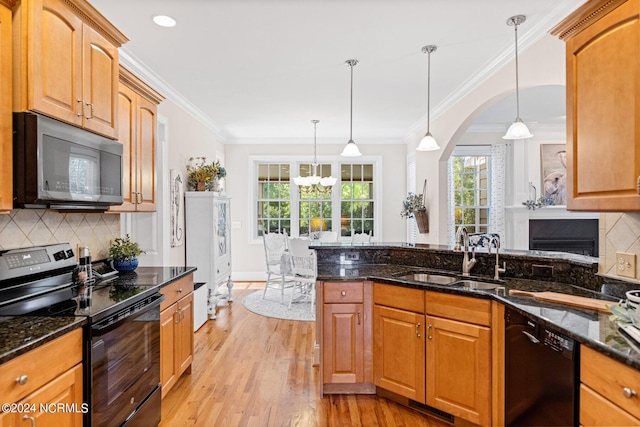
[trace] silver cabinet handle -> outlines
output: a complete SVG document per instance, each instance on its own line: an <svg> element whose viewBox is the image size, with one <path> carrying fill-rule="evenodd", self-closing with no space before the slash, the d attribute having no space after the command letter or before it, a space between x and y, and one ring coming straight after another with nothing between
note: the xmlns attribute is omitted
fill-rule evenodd
<svg viewBox="0 0 640 427"><path fill-rule="evenodd" d="M623 390L623 394L625 397L630 399L637 396L637 392L634 390L627 387L624 387Z"/></svg>
<svg viewBox="0 0 640 427"><path fill-rule="evenodd" d="M77 113L77 116L80 117L84 116L84 104L83 100L79 99L77 99L77 103L81 103L80 104L81 111Z"/></svg>
<svg viewBox="0 0 640 427"><path fill-rule="evenodd" d="M638 176L637 183L637 191L639 195L640 193L640 176Z"/></svg>
<svg viewBox="0 0 640 427"><path fill-rule="evenodd" d="M421 336L419 332L419 329L421 325L421 323L417 323L416 326L416 335L419 339Z"/></svg>
<svg viewBox="0 0 640 427"><path fill-rule="evenodd" d="M24 385L26 384L28 380L28 376L27 375L23 375L15 379L17 384Z"/></svg>
<svg viewBox="0 0 640 427"><path fill-rule="evenodd" d="M427 330L428 339L431 340L432 340L431 329L432 331L432 326L433 325L429 324Z"/></svg>
<svg viewBox="0 0 640 427"><path fill-rule="evenodd" d="M31 423L31 427L36 427L35 421L34 417L28 415L24 415L23 420L25 420L29 419Z"/></svg>
<svg viewBox="0 0 640 427"><path fill-rule="evenodd" d="M94 118L94 105L91 103L85 103L87 107L90 107L91 116L86 117L87 119L91 119Z"/></svg>
<svg viewBox="0 0 640 427"><path fill-rule="evenodd" d="M179 288L177 291L178 293L182 293L183 292L183 288Z"/></svg>
<svg viewBox="0 0 640 427"><path fill-rule="evenodd" d="M344 296L342 297L346 296L346 291L344 290L341 291L341 296Z"/></svg>

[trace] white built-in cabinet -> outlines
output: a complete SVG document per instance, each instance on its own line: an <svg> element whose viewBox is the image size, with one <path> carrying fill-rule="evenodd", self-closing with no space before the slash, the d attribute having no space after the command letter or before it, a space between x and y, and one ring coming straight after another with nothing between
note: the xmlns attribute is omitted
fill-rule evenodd
<svg viewBox="0 0 640 427"><path fill-rule="evenodd" d="M185 192L186 252L186 262L188 266L192 266L198 268L194 273L194 282L206 282L208 289L208 311L210 319L215 319L217 305L221 300L232 301L231 260L230 221L230 198L220 195L216 192L203 191Z"/></svg>

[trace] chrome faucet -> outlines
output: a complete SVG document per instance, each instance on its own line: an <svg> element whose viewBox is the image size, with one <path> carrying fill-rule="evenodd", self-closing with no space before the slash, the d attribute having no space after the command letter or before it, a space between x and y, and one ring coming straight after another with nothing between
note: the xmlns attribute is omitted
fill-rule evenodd
<svg viewBox="0 0 640 427"><path fill-rule="evenodd" d="M491 255L491 249L495 241L496 253L496 260L494 268L494 279L499 280L499 273L506 273L506 262L503 262L503 266L501 269L499 262L499 257L500 239L498 235L493 235L490 239L488 251Z"/></svg>
<svg viewBox="0 0 640 427"><path fill-rule="evenodd" d="M469 239L467 230L465 226L460 226L456 233L456 243L455 250L460 250L460 236L463 240L464 253L462 267L462 276L469 276L472 268L476 263L475 254L475 247L472 248L472 257L473 258L469 259Z"/></svg>

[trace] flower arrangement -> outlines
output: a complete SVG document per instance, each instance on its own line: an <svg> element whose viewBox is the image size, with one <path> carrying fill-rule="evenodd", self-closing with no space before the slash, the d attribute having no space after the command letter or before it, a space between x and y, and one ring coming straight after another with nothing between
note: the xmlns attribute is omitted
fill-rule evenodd
<svg viewBox="0 0 640 427"><path fill-rule="evenodd" d="M188 180L188 185L189 189L194 190L199 189L198 186L201 182L201 189L211 190L215 185L214 182L226 176L226 169L222 166L221 166L219 161L208 163L206 157L191 157L188 162L187 166Z"/></svg>
<svg viewBox="0 0 640 427"><path fill-rule="evenodd" d="M406 198L403 202L403 209L400 213L401 217L406 218L413 218L418 210L424 209L423 200L423 194L418 194L410 192Z"/></svg>

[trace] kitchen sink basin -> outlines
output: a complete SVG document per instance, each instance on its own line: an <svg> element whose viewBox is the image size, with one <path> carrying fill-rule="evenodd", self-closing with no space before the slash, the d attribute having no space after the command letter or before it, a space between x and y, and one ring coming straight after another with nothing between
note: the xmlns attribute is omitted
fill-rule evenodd
<svg viewBox="0 0 640 427"><path fill-rule="evenodd" d="M494 283L472 280L468 279L460 280L456 281L451 285L461 286L465 286L463 287L471 289L490 290L494 290L502 285Z"/></svg>
<svg viewBox="0 0 640 427"><path fill-rule="evenodd" d="M406 275L398 277L401 279L412 281L424 282L427 283L443 285L447 285L457 281L458 279L455 277L443 275L427 273L414 273Z"/></svg>

